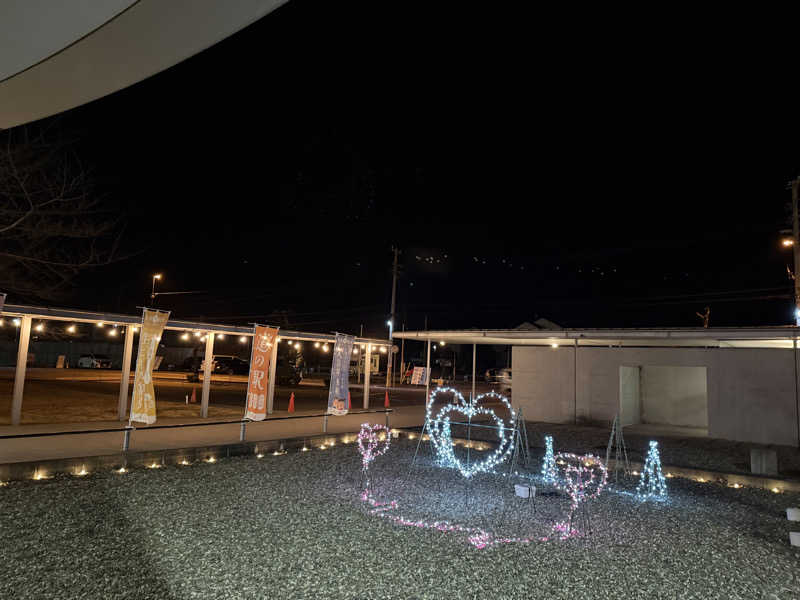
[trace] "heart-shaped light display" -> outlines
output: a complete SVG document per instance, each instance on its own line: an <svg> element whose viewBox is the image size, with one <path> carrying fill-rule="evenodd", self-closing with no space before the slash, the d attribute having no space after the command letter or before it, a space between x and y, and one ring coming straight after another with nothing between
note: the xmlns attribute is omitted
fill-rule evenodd
<svg viewBox="0 0 800 600"><path fill-rule="evenodd" d="M440 461L446 465L457 469L467 479L478 473L490 471L510 454L512 447L514 412L507 398L493 392L477 396L473 401L467 402L458 390L450 388L438 388L431 393L427 407L427 420L429 425L430 437ZM479 461L470 461L465 463L457 457L454 451L451 428L453 424L469 426L474 417L487 416L493 424L489 427L497 433L497 447L494 452ZM489 398L493 398L505 404L510 414L510 422L503 421L493 410L479 404ZM458 402L444 404L433 414L434 399L441 394L452 394ZM454 414L460 414L467 418L454 421L450 418Z"/></svg>
<svg viewBox="0 0 800 600"><path fill-rule="evenodd" d="M554 481L555 487L567 493L571 499L571 511L575 511L581 502L595 498L600 494L607 480L607 471L602 461L597 457L591 454L583 455L578 455L570 453L560 453L555 456L555 461L562 475Z"/></svg>
<svg viewBox="0 0 800 600"><path fill-rule="evenodd" d="M390 431L386 426L377 424L362 423L358 438L358 445L362 458L362 469L366 471L374 459L382 455L389 449L391 436ZM384 434L384 439L379 438L382 431Z"/></svg>

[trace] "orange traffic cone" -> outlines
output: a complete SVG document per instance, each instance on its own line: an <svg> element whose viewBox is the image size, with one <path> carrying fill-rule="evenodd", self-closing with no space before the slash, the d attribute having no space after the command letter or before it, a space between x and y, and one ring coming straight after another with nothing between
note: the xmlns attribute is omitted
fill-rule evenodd
<svg viewBox="0 0 800 600"><path fill-rule="evenodd" d="M289 401L288 412L292 413L295 412L295 401L294 392L292 392Z"/></svg>
<svg viewBox="0 0 800 600"><path fill-rule="evenodd" d="M385 395L384 406L385 408L389 408L390 407L390 403L389 399L388 390L386 390Z"/></svg>
<svg viewBox="0 0 800 600"><path fill-rule="evenodd" d="M196 387L193 387L193 388L190 401L191 403L195 403L197 402L196 395Z"/></svg>
<svg viewBox="0 0 800 600"><path fill-rule="evenodd" d="M349 411L351 407L351 397L350 392L348 389L347 400L347 407Z"/></svg>

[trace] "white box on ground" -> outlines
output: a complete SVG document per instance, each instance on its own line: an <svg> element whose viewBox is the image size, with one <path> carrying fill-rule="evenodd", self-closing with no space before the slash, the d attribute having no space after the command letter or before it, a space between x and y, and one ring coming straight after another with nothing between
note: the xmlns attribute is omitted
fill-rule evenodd
<svg viewBox="0 0 800 600"><path fill-rule="evenodd" d="M800 532L791 532L789 533L790 539L790 545L800 547Z"/></svg>
<svg viewBox="0 0 800 600"><path fill-rule="evenodd" d="M800 521L800 508L795 507L791 507L786 509L787 515L787 519L790 521Z"/></svg>
<svg viewBox="0 0 800 600"><path fill-rule="evenodd" d="M515 493L517 497L526 498L535 497L536 490L535 486L531 486L525 485L515 484Z"/></svg>

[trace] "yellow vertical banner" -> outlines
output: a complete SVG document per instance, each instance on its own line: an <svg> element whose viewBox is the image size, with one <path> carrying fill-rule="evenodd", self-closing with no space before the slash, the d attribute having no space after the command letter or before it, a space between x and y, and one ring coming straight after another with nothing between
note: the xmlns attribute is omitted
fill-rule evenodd
<svg viewBox="0 0 800 600"><path fill-rule="evenodd" d="M269 385L269 373L274 345L277 339L278 329L257 325L254 329L254 333L248 382L246 414L244 418L256 421L265 420L267 412L266 403Z"/></svg>
<svg viewBox="0 0 800 600"><path fill-rule="evenodd" d="M137 358L130 417L130 421L134 421L149 424L155 423L156 419L155 396L152 373L159 342L170 313L148 309L144 309Z"/></svg>

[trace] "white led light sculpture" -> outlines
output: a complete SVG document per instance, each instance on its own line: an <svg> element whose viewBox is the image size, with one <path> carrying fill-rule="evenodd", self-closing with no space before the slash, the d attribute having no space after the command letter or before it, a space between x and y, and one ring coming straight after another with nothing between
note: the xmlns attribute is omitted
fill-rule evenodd
<svg viewBox="0 0 800 600"><path fill-rule="evenodd" d="M470 402L466 401L460 392L452 388L438 388L432 392L427 405L427 421L429 426L430 436L440 462L449 467L455 468L467 479L480 472L489 472L510 455L512 449L513 429L515 414L507 398L494 392L479 395ZM495 451L479 461L465 463L455 455L451 429L453 424L469 426L473 418L481 415L487 416L495 423L491 428L497 432L498 438ZM496 415L494 410L478 405L487 398L495 398L506 406L510 414L510 422L508 423ZM434 415L432 411L435 397L441 394L452 394L458 402L443 405ZM467 418L467 422L458 421L454 422L450 418L453 413L462 415Z"/></svg>
<svg viewBox="0 0 800 600"><path fill-rule="evenodd" d="M643 501L653 497L662 498L667 495L667 486L662 471L660 455L657 441L650 441L649 446L649 450L640 476L640 480L636 490L636 495L638 499Z"/></svg>

